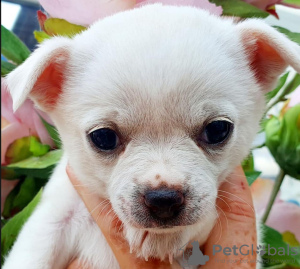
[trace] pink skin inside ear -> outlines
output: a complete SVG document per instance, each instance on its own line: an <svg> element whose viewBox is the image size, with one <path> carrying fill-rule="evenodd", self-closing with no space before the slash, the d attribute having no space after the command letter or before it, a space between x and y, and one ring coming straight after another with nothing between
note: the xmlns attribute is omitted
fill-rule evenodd
<svg viewBox="0 0 300 269"><path fill-rule="evenodd" d="M31 93L32 96L40 105L48 110L50 110L55 106L62 91L63 77L65 67L56 63L50 63L45 69L43 73L39 77L36 82Z"/></svg>
<svg viewBox="0 0 300 269"><path fill-rule="evenodd" d="M283 72L287 65L284 59L280 55L274 46L274 44L270 44L267 37L262 34L258 34L251 32L246 31L243 37L243 42L249 58L251 68L255 74L258 83L264 87L268 88L276 81L278 76Z"/></svg>
<svg viewBox="0 0 300 269"><path fill-rule="evenodd" d="M257 79L260 84L266 85L272 82L277 76L277 72L282 69L285 64L284 60L282 59L275 49L263 40L259 39L256 42L256 48L251 60L251 67L255 73Z"/></svg>

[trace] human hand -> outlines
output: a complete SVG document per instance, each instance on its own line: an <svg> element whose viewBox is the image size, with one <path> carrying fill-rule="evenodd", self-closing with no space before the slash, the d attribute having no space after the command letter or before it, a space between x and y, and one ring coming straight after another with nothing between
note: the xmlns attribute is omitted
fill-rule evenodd
<svg viewBox="0 0 300 269"><path fill-rule="evenodd" d="M235 170L224 183L220 186L216 203L218 211L219 217L204 247L204 253L210 257L209 261L205 265L200 268L203 269L220 269L220 266L227 269L235 268L244 269L256 268L256 259L257 257L255 249L252 256L251 250L248 255L241 255L235 256L232 251L229 256L224 255L222 251L213 255L213 245L220 245L223 249L227 247L231 248L235 245L239 249L242 245L257 246L256 218L250 189L241 165L235 169ZM246 249L242 250L245 254ZM225 262L220 263L221 259Z"/></svg>
<svg viewBox="0 0 300 269"><path fill-rule="evenodd" d="M227 269L232 268L255 268L256 263L244 263L239 259L242 255L236 256L226 256L221 252L213 256L213 245L217 244L223 247L231 247L235 245L239 247L244 244L256 246L256 223L251 194L245 175L241 167L238 167L227 180L220 187L218 195L217 204L219 218L208 239L204 247L204 254L210 257L208 262L200 269L212 269L222 267ZM121 269L128 269L153 268L157 269L182 268L175 260L172 265L168 262L151 259L147 262L143 260L136 258L130 251L128 243L123 237L121 223L116 217L111 209L111 205L106 203L94 210L104 200L95 195L91 195L89 191L83 186L82 186L73 173L70 167L67 167L67 173L72 183L84 202L87 208L103 233L119 264ZM83 268L76 259L67 269L79 269ZM256 259L256 252L255 255L242 256L243 260L252 260ZM230 263L227 261L237 259L236 263ZM221 263L215 260L221 260L225 259L225 263Z"/></svg>
<svg viewBox="0 0 300 269"><path fill-rule="evenodd" d="M177 269L181 268L175 260L172 265L168 262L155 259L150 259L147 261L138 258L133 254L130 253L130 248L126 240L123 235L122 224L113 211L110 203L106 203L104 199L90 193L90 191L81 184L73 173L71 168L67 166L67 173L72 183L80 196L105 237L107 242L112 250L119 264L121 269L160 269L168 269L172 268ZM82 265L76 260L66 269L87 269L87 267ZM98 206L102 203L102 206Z"/></svg>

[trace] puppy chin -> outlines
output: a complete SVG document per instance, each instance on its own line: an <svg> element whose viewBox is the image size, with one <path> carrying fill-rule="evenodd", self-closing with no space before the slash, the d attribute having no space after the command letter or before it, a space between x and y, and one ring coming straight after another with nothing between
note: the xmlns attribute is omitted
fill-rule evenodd
<svg viewBox="0 0 300 269"><path fill-rule="evenodd" d="M162 229L164 228L153 228L143 229L134 227L128 224L124 226L124 234L129 244L131 253L135 253L138 257L147 260L150 258L156 258L162 260L168 260L171 262L182 254L182 246L185 250L187 243L192 240L198 240L200 247L206 241L213 227L216 220L216 214L208 214L206 218L192 225Z"/></svg>

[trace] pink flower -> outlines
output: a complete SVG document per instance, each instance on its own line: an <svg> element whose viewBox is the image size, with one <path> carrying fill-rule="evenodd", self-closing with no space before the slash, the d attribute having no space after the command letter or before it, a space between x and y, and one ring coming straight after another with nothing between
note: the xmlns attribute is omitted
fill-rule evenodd
<svg viewBox="0 0 300 269"><path fill-rule="evenodd" d="M53 146L54 144L39 116L40 115L48 122L52 124L51 120L46 114L39 110L35 108L33 102L29 99L25 101L23 105L14 113L12 107L12 100L7 88L4 78L1 78L1 116L7 120L10 124L4 127L1 131L2 135L1 144L1 163L3 164L5 161L5 154L9 145L17 139L27 136L33 135L38 136L43 144L47 144Z"/></svg>
<svg viewBox="0 0 300 269"><path fill-rule="evenodd" d="M83 0L40 0L41 4L51 17L64 19L71 23L80 25L87 26L98 20L116 13L134 8L145 4L160 3L168 5L184 5L193 6L209 10L212 14L221 15L222 13L222 8L215 5L206 0L135 0L113 0L109 1L103 0L91 0L87 2Z"/></svg>
<svg viewBox="0 0 300 269"><path fill-rule="evenodd" d="M282 0L243 0L246 2L258 8L263 10L268 11L268 9L276 4L278 4L282 2Z"/></svg>
<svg viewBox="0 0 300 269"><path fill-rule="evenodd" d="M282 233L288 231L292 232L296 237L299 242L300 240L300 231L299 227L300 219L300 207L295 204L283 201L279 198L281 193L279 192L274 203L267 220L265 224ZM251 189L255 210L258 216L258 217L262 217L264 213L272 191L274 185L274 181L269 179L263 179L259 178L251 185Z"/></svg>
<svg viewBox="0 0 300 269"><path fill-rule="evenodd" d="M137 5L135 6L140 6L149 4L160 3L167 5L186 6L191 6L196 7L202 9L208 10L211 14L214 14L220 16L222 13L222 7L216 5L211 3L207 0L159 0L137 0Z"/></svg>
<svg viewBox="0 0 300 269"><path fill-rule="evenodd" d="M287 6L295 8L300 8L300 5L298 4L292 4L284 3L283 0L243 0L246 2L262 10L266 11L272 15L274 15L278 20L279 18L279 17L274 6L278 4Z"/></svg>
<svg viewBox="0 0 300 269"><path fill-rule="evenodd" d="M300 86L298 86L295 91L291 94L290 99L288 106L291 107L296 106L294 105L300 104Z"/></svg>

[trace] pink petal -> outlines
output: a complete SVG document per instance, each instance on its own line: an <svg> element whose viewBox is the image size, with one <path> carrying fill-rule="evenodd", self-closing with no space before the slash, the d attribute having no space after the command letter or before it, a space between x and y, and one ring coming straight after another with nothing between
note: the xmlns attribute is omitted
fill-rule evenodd
<svg viewBox="0 0 300 269"><path fill-rule="evenodd" d="M35 108L34 104L31 100L27 99L15 113L13 113L12 104L12 99L5 83L5 79L1 79L1 95L2 99L1 102L2 106L1 109L1 114L4 118L10 122L17 122L21 123L26 126L29 131L30 135L36 135L40 138L42 143L50 144L50 146L55 146L52 140L40 118L39 115L43 117L47 122L53 125L53 123L47 114Z"/></svg>
<svg viewBox="0 0 300 269"><path fill-rule="evenodd" d="M278 4L283 1L281 0L243 0L246 2L262 10L267 10L267 8L276 4Z"/></svg>
<svg viewBox="0 0 300 269"><path fill-rule="evenodd" d="M275 229L281 233L288 231L292 232L296 237L299 242L300 240L300 231L299 227L300 221L300 208L299 206L292 203L285 202L275 203L271 211L268 219L266 223L269 226Z"/></svg>
<svg viewBox="0 0 300 269"><path fill-rule="evenodd" d="M137 0L137 6L140 6L148 4L161 3L167 5L186 6L191 6L207 10L208 11L212 14L220 16L222 13L223 12L222 7L218 6L214 5L216 4L211 3L207 0Z"/></svg>
<svg viewBox="0 0 300 269"><path fill-rule="evenodd" d="M269 179L264 179L258 178L251 186L251 191L253 199L253 202L257 215L261 217L264 213L269 200L274 185L274 181ZM274 203L276 203L280 201L279 196L280 198L280 192L279 195L278 194Z"/></svg>
<svg viewBox="0 0 300 269"><path fill-rule="evenodd" d="M1 131L2 136L1 141L1 164L4 164L5 160L5 156L8 146L17 139L31 135L30 134L30 132L27 126L18 122L13 122L15 123L12 123L3 129Z"/></svg>
<svg viewBox="0 0 300 269"><path fill-rule="evenodd" d="M39 116L35 111L33 117L33 118L35 130L36 130L38 136L43 144L47 144L51 146L52 147L54 146L54 142L50 136L44 125ZM44 119L48 117L45 115L41 115L43 113L38 113L44 118Z"/></svg>
<svg viewBox="0 0 300 269"><path fill-rule="evenodd" d="M51 17L64 19L71 23L87 26L91 24L100 19L118 12L131 9L135 6L136 0L109 0L111 1L103 0L89 0L88 2L83 0L39 0L44 9L49 13Z"/></svg>
<svg viewBox="0 0 300 269"><path fill-rule="evenodd" d="M14 114L13 111L13 106L11 97L9 92L8 92L6 83L4 78L1 78L1 116L3 116L7 121L12 122L18 122L18 120Z"/></svg>
<svg viewBox="0 0 300 269"><path fill-rule="evenodd" d="M300 86L291 94L290 99L290 101L288 105L290 107L292 107L298 104L300 104Z"/></svg>

